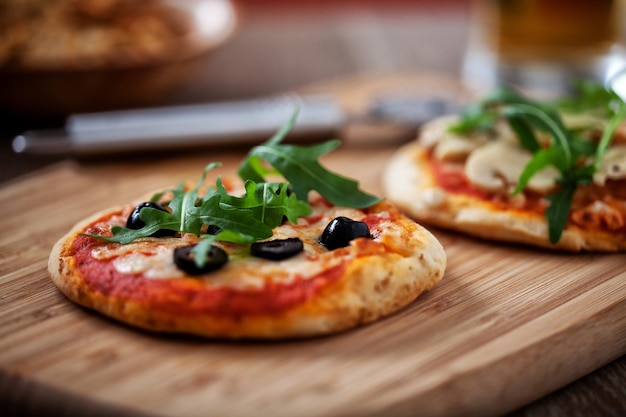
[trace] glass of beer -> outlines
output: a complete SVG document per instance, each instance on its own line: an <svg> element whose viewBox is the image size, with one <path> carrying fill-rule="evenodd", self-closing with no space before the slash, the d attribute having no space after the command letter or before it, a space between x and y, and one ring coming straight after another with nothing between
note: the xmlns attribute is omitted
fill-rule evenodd
<svg viewBox="0 0 626 417"><path fill-rule="evenodd" d="M626 67L626 54L622 45L624 0L474 0L474 14L470 39L464 64L463 76L468 83L490 87L496 84L506 84L549 94L561 94L568 91L577 79L596 79L607 83Z"/></svg>

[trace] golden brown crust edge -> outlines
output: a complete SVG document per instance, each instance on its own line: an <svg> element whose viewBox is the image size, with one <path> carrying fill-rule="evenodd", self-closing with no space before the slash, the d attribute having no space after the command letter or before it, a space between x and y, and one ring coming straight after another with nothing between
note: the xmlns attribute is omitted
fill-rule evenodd
<svg viewBox="0 0 626 417"><path fill-rule="evenodd" d="M400 220L407 229L413 252L409 254L390 254L360 258L350 264L343 277L303 304L279 314L260 314L241 317L215 317L209 314L177 315L155 309L149 304L105 296L86 285L75 266L73 258L68 254L73 241L87 225L117 208L101 212L79 223L54 245L50 255L48 269L53 282L70 300L128 324L152 331L191 334L200 336L237 339L242 338L270 339L308 337L337 333L382 318L410 304L422 293L432 288L442 279L446 265L446 255L444 249L435 237L423 227L404 217Z"/></svg>
<svg viewBox="0 0 626 417"><path fill-rule="evenodd" d="M490 240L518 243L557 250L573 251L614 252L626 250L626 236L599 231L588 231L569 224L559 242L555 244L549 242L547 224L543 215L512 210L506 211L496 211L491 204L468 196L447 194L437 187L426 161L426 150L415 141L399 149L389 161L383 176L383 186L388 199L410 216L420 222Z"/></svg>

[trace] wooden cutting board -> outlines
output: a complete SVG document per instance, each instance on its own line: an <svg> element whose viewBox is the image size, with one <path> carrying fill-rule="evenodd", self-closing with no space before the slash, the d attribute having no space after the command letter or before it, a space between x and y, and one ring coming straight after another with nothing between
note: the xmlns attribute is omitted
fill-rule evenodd
<svg viewBox="0 0 626 417"><path fill-rule="evenodd" d="M626 353L626 257L622 254L562 254L513 245L495 244L433 229L445 248L450 262L440 285L397 314L367 326L330 337L282 342L229 342L156 335L133 329L70 303L53 285L46 274L47 257L54 242L79 220L97 210L125 202L147 192L185 180L195 181L208 161L223 161L222 176L233 172L246 149L203 150L190 155L144 157L140 160L66 161L0 187L3 210L0 223L0 391L23 409L48 409L71 415L249 416L327 416L498 415L535 400ZM397 143L350 143L322 160L327 167L358 179L364 189L381 195L380 176ZM338 88L347 105L364 91L359 83Z"/></svg>

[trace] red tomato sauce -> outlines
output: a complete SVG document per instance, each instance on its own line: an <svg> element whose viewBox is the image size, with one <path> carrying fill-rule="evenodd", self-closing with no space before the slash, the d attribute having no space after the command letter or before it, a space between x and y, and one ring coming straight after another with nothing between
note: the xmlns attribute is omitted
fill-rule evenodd
<svg viewBox="0 0 626 417"><path fill-rule="evenodd" d="M298 278L289 283L269 283L262 288L248 291L224 287L207 288L203 280L191 278L164 280L150 279L138 274L123 274L116 270L111 260L99 260L92 257L91 252L96 239L85 236L78 236L74 242L72 248L79 272L87 284L94 290L106 296L148 303L151 307L178 314L194 314L201 313L233 317L258 314L276 314L303 303L331 284L339 280L344 272L346 265L342 264L324 271L308 279Z"/></svg>
<svg viewBox="0 0 626 417"><path fill-rule="evenodd" d="M543 214L547 206L547 202L542 196L536 193L526 191L522 191L524 198L524 202L522 206L514 207L509 203L510 195L502 193L489 193L474 186L467 178L463 170L446 167L446 164L433 158L429 158L430 167L434 178L437 184L449 193L465 195L492 203L495 206L501 209L510 209L519 211L533 212Z"/></svg>
<svg viewBox="0 0 626 417"><path fill-rule="evenodd" d="M626 213L624 209L626 201L626 180L607 180L604 186L589 185L579 186L574 196L567 221L581 228L591 230L602 230L609 233L622 233L626 228ZM434 158L427 156L434 180L442 188L451 193L466 195L486 201L501 209L544 214L549 204L545 195L527 190L523 191L523 204L514 207L510 202L511 196L504 193L488 193L478 189L470 183L462 169L446 166L446 164ZM597 212L590 209L595 202L603 202L612 209L610 213Z"/></svg>
<svg viewBox="0 0 626 417"><path fill-rule="evenodd" d="M462 170L450 168L433 157L429 160L432 172L435 180L438 185L445 190L451 193L468 195L477 198L484 200L490 200L489 194L477 188L470 183Z"/></svg>

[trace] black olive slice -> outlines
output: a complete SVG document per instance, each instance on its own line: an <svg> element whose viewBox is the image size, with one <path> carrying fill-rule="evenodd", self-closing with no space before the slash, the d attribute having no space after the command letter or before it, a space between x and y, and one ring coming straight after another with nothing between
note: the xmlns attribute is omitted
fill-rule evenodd
<svg viewBox="0 0 626 417"><path fill-rule="evenodd" d="M140 211L143 209L148 207L162 211L167 212L167 210L161 205L157 203L151 202L143 202L135 207L129 216L126 223L126 227L130 229L137 230L142 229L146 225L144 221L140 218ZM160 229L149 236L155 237L174 236L176 233L176 231L167 229Z"/></svg>
<svg viewBox="0 0 626 417"><path fill-rule="evenodd" d="M369 229L366 223L358 221L342 216L340 216L332 220L325 228L320 239L320 243L328 249L333 250L339 248L348 246L351 240L361 237L371 238Z"/></svg>
<svg viewBox="0 0 626 417"><path fill-rule="evenodd" d="M191 275L199 275L217 270L227 263L228 259L228 254L222 249L217 246L213 245L210 247L205 265L199 269L195 262L195 257L192 251L196 244L175 248L173 257L175 265L180 269Z"/></svg>
<svg viewBox="0 0 626 417"><path fill-rule="evenodd" d="M208 225L207 230L206 228L206 233L210 235L215 235L219 234L222 230L219 226L213 225Z"/></svg>
<svg viewBox="0 0 626 417"><path fill-rule="evenodd" d="M251 246L251 255L257 257L273 260L282 260L294 256L304 250L303 242L298 238L288 238L286 239L280 239L258 242L253 243Z"/></svg>

